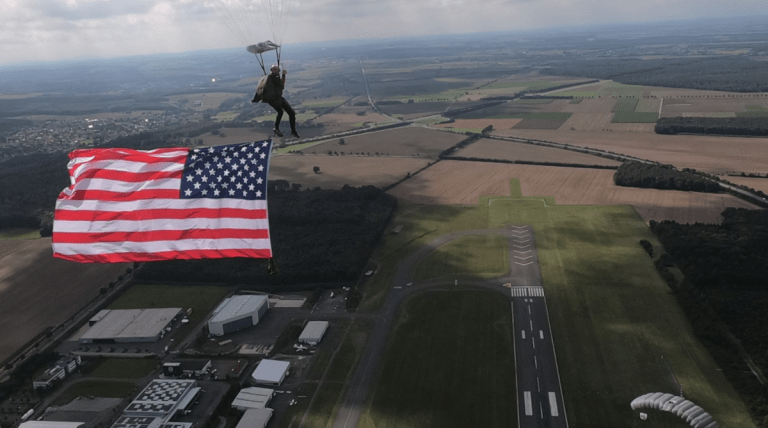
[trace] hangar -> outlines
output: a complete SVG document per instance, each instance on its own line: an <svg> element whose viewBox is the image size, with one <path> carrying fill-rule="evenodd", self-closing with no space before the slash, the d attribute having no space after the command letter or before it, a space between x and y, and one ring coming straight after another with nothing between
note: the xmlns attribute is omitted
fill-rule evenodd
<svg viewBox="0 0 768 428"><path fill-rule="evenodd" d="M211 318L208 322L209 334L215 336L220 336L250 327L256 325L259 321L266 313L269 308L267 296L263 295L236 295L226 299L215 309Z"/></svg>
<svg viewBox="0 0 768 428"><path fill-rule="evenodd" d="M252 375L253 380L258 384L280 385L286 376L287 376L290 363L286 361L282 361L265 359L258 364Z"/></svg>
<svg viewBox="0 0 768 428"><path fill-rule="evenodd" d="M109 310L103 310L89 321L90 329L80 337L79 343L119 343L152 342L159 340L170 323L181 312L183 308L162 308L157 309Z"/></svg>
<svg viewBox="0 0 768 428"><path fill-rule="evenodd" d="M232 407L241 411L246 411L250 409L264 409L269 404L274 394L274 389L251 387L242 389L235 399L232 403Z"/></svg>
<svg viewBox="0 0 768 428"><path fill-rule="evenodd" d="M314 346L318 344L321 340L324 334L328 327L329 323L326 321L309 321L306 326L300 335L298 339L299 342L309 344Z"/></svg>

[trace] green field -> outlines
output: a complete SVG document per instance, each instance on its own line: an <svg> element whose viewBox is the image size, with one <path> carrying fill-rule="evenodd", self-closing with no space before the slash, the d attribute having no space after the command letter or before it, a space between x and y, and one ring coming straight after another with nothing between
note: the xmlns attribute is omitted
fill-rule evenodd
<svg viewBox="0 0 768 428"><path fill-rule="evenodd" d="M25 239L36 239L40 238L39 230L35 229L18 228L0 229L0 240Z"/></svg>
<svg viewBox="0 0 768 428"><path fill-rule="evenodd" d="M58 406L65 405L80 396L90 396L106 398L124 398L129 396L137 391L137 386L130 382L92 380L87 380L75 384L67 388L64 392L60 394L52 404Z"/></svg>
<svg viewBox="0 0 768 428"><path fill-rule="evenodd" d="M160 360L156 358L104 358L98 364L89 374L91 377L100 378L127 379L139 379L147 376L160 367Z"/></svg>
<svg viewBox="0 0 768 428"><path fill-rule="evenodd" d="M639 100L638 98L619 98L616 102L611 112L634 112L638 104Z"/></svg>
<svg viewBox="0 0 768 428"><path fill-rule="evenodd" d="M655 112L643 112L623 111L614 113L611 123L655 123L658 119L659 115Z"/></svg>
<svg viewBox="0 0 768 428"><path fill-rule="evenodd" d="M363 428L399 427L408 428L427 427L456 428L477 427L516 427L517 415L514 403L515 392L514 367L511 314L507 297L491 291L460 290L428 292L413 297L403 305L395 332L384 360L375 394L359 425Z"/></svg>
<svg viewBox="0 0 768 428"><path fill-rule="evenodd" d="M638 241L645 238L659 249L660 245L632 206L558 206L551 197L482 197L477 207L427 206L399 206L392 224L404 226L399 234L386 234L373 257L381 266L376 276L363 286L367 296L361 309L378 308L391 284L395 263L441 236L460 230L501 228L513 224L527 224L533 227L549 310L568 417L571 426L600 427L622 426L635 427L652 426L641 421L628 405L633 398L648 392L678 392L670 376L670 367L688 398L708 411L723 426L754 427L746 408L707 352L694 336L684 314ZM392 388L425 380L406 365L417 364L425 370L430 368L420 361L404 362L405 357L427 360L441 368L444 360L469 361L474 352L473 348L454 343L457 326L445 327L451 317L436 319L451 306L441 299L439 309L413 310L440 297L430 294L426 302L411 303L406 309L408 329L399 329L391 340L380 380L361 426L379 428L393 426L437 426L454 417L470 426L511 426L482 419L484 424L471 423L435 401L430 394L455 389L452 378L435 375L430 379L432 389L419 395L408 395L411 401L399 402ZM447 252L453 252L452 269L460 269L460 260L466 260L464 271L468 276L476 271L473 259L462 259L460 244L442 248ZM674 419L654 418L655 427L685 426ZM489 412L464 409L477 418L486 418ZM478 393L470 380L464 379L463 387ZM487 331L499 324L485 320ZM504 398L510 403L515 399L513 392ZM399 393L407 395L410 388L402 387ZM485 401L475 400L472 405L483 406ZM483 313L494 304L482 305ZM418 415L410 412L419 408L423 409Z"/></svg>
<svg viewBox="0 0 768 428"><path fill-rule="evenodd" d="M433 252L417 265L414 278L419 281L437 278L444 276L467 275L484 278L492 278L501 276L509 272L508 239L502 236L480 235L459 238L450 242Z"/></svg>

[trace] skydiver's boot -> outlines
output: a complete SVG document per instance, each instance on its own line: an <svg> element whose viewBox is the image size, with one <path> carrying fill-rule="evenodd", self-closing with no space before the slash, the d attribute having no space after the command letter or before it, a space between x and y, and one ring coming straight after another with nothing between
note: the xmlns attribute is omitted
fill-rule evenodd
<svg viewBox="0 0 768 428"><path fill-rule="evenodd" d="M290 135L297 139L301 138L298 134L296 130L294 130L296 129L292 130Z"/></svg>
<svg viewBox="0 0 768 428"><path fill-rule="evenodd" d="M276 128L274 128L273 131L274 134L279 137L283 137L284 136L283 133L282 133Z"/></svg>

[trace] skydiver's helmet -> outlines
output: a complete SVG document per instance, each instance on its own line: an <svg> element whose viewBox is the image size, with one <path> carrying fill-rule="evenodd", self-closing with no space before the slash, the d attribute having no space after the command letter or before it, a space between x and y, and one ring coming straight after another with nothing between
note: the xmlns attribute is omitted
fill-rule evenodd
<svg viewBox="0 0 768 428"><path fill-rule="evenodd" d="M272 64L270 68L271 73L274 74L278 74L280 69L279 65L275 64Z"/></svg>

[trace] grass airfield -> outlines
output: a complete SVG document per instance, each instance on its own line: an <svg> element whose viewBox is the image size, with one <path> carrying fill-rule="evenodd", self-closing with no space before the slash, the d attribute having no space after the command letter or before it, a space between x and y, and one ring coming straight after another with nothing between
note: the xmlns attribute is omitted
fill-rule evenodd
<svg viewBox="0 0 768 428"><path fill-rule="evenodd" d="M366 286L366 298L362 309L374 310L380 306L393 276L396 263L442 235L466 229L497 229L513 224L529 224L533 227L555 343L569 426L596 427L682 427L688 424L669 415L649 411L649 421L642 422L630 407L631 399L648 392L679 393L678 381L686 397L705 409L723 426L753 427L748 411L702 345L696 340L685 317L665 283L659 277L649 257L638 243L642 238L651 241L658 252L661 247L632 206L559 206L552 197L521 197L518 180L511 180L511 196L484 196L475 207L402 205L393 223L404 226L399 234L387 234L373 258L382 266ZM383 360L377 386L370 394L360 427L468 426L483 421L482 426L509 426L509 410L504 407L515 404L514 388L505 389L475 371L482 366L514 386L514 370L509 376L508 365L512 359L511 319L492 308L507 307L508 291L499 284L500 294L454 286L452 277L446 280L446 290L417 292L402 305ZM461 245L444 245L417 265L416 274L423 279L440 277L448 273L469 278L485 279L509 272L508 264L492 262L507 251L505 240L464 238ZM480 253L490 260L480 269L474 267ZM457 408L470 413L470 417L457 417ZM500 348L508 352L508 359L497 357ZM456 391L454 400L440 392ZM474 347L486 347L486 353L475 352ZM487 310L489 316L477 316ZM467 370L475 376L462 375Z"/></svg>

